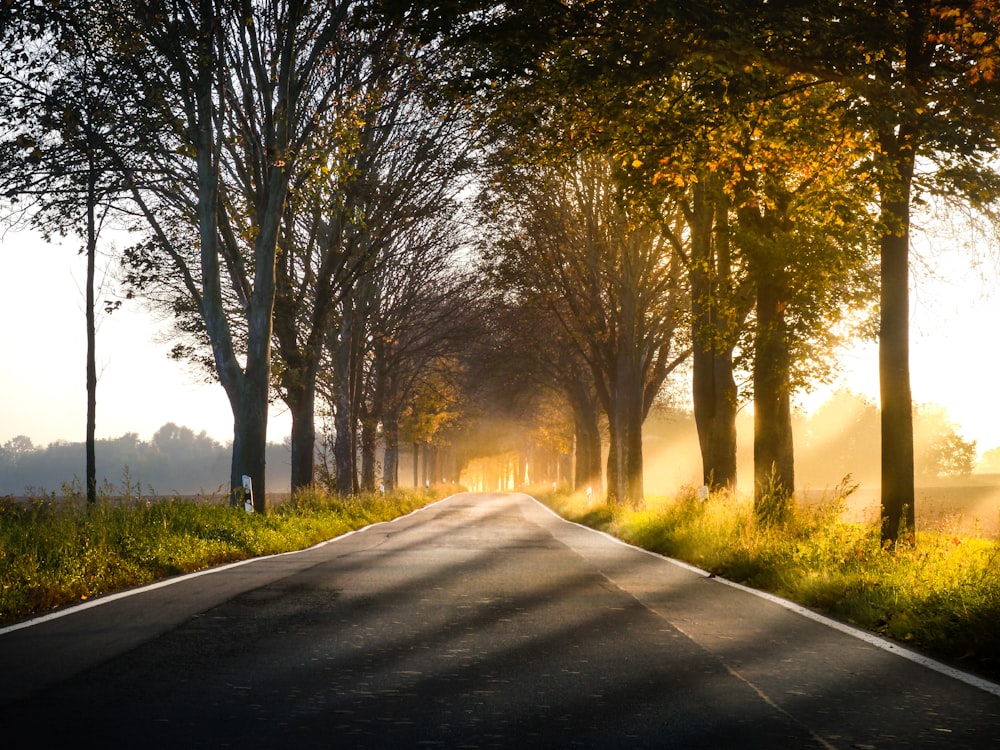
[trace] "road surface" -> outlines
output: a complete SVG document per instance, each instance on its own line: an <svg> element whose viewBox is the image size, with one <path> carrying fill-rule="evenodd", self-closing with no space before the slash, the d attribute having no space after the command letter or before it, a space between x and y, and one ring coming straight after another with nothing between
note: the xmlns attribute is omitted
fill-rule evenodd
<svg viewBox="0 0 1000 750"><path fill-rule="evenodd" d="M994 684L955 679L753 593L561 520L526 495L459 494L392 523L380 524L300 553L260 559L96 602L58 617L0 632L0 725L8 739L24 737L23 747L85 746L163 748L410 748L812 748L1000 748L1000 694Z"/></svg>

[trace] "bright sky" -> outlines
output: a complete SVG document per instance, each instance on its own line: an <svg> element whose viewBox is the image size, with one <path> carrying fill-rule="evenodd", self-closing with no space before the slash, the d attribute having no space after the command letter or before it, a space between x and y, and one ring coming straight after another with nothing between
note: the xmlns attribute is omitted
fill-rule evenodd
<svg viewBox="0 0 1000 750"><path fill-rule="evenodd" d="M996 242L959 223L941 229L959 238L955 241L944 239L928 239L915 231L912 244L916 251L911 267L910 368L912 397L916 404L938 404L944 407L964 438L977 441L978 453L1000 446L1000 389L997 384L1000 371L1000 343L995 335L1000 328L1000 258L996 257ZM879 403L878 346L874 341L860 343L840 356L841 371L838 382L803 399L803 405L808 408L817 404L838 387L846 387ZM953 242L967 245L963 250L950 246ZM934 226L934 220L926 220L927 225Z"/></svg>
<svg viewBox="0 0 1000 750"><path fill-rule="evenodd" d="M39 446L56 440L83 441L85 425L85 339L84 302L85 258L77 254L78 243L73 237L51 246L24 231L0 234L0 311L6 323L0 328L0 349L4 354L0 375L0 445L16 435L26 434ZM915 402L943 404L965 438L977 440L980 452L1000 445L1000 341L995 340L1000 320L1000 290L981 280L966 255L953 253L940 260L932 278L920 277L914 290L911 341L911 377ZM118 437L130 431L147 440L165 422L174 422L226 442L232 439L232 417L222 386L201 384L184 366L167 359L169 344L156 342L157 324L137 303L128 303L110 317L102 316L97 341L99 377L97 423L98 437ZM843 355L839 384L878 401L877 348L874 343L861 345ZM290 419L280 405L273 406L269 440L278 443L290 432ZM804 404L816 404L829 390L811 396Z"/></svg>
<svg viewBox="0 0 1000 750"><path fill-rule="evenodd" d="M0 444L22 433L41 446L57 440L81 442L85 439L86 399L86 335L84 309L85 256L77 254L80 244L73 236L50 245L27 232L0 232L0 314L5 322L0 329L0 350L4 353L0 373ZM97 438L115 438L132 431L147 441L160 426L171 421L199 432L203 429L222 444L232 440L232 414L222 385L204 383L183 364L168 360L169 343L156 343L158 324L137 302L128 301L111 316L99 314L97 338ZM267 438L278 443L290 433L290 420L280 406L272 406L272 421Z"/></svg>

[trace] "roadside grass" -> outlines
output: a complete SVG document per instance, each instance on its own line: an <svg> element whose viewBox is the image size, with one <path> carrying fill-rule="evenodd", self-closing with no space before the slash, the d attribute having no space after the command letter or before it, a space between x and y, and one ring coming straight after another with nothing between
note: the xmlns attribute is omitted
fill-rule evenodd
<svg viewBox="0 0 1000 750"><path fill-rule="evenodd" d="M881 547L877 525L841 521L845 493L835 493L819 503L796 504L788 521L778 526L755 523L751 498L719 492L703 502L692 489L685 489L674 498L648 498L643 509L611 508L577 494L539 497L563 517L608 533L630 543L691 564L732 581L763 590L885 636L919 651L998 681L1000 673L1000 542L943 530L917 533L915 543L891 549Z"/></svg>
<svg viewBox="0 0 1000 750"><path fill-rule="evenodd" d="M795 506L789 520L781 525L756 524L750 498L720 492L702 502L691 488L671 498L650 497L642 509L612 508L579 495L537 495L561 516L611 534L633 544L697 566L722 577L769 592L872 631L995 680L1000 678L1000 542L941 530L918 533L915 545L883 549L876 526L841 521L844 496L835 494L821 502ZM353 529L403 515L440 497L440 493L406 491L341 499L318 490L302 492L263 515L190 499L116 500L107 486L97 506L89 507L79 486L69 485L60 497L38 497L25 504L0 498L0 625L123 589L241 559L305 548Z"/></svg>
<svg viewBox="0 0 1000 750"><path fill-rule="evenodd" d="M373 494L341 499L315 488L300 493L265 514L249 514L223 504L187 499L130 500L132 494L112 495L113 488L104 486L98 504L89 507L79 484L64 486L62 497L37 497L24 504L0 497L0 626L63 606L168 577L243 559L301 549L361 527L403 515L442 496L437 492L400 491L387 495Z"/></svg>

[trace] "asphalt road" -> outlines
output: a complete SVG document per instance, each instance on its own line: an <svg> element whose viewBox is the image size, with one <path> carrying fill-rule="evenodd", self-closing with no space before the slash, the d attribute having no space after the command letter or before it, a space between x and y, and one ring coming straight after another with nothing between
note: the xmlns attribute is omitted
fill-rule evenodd
<svg viewBox="0 0 1000 750"><path fill-rule="evenodd" d="M261 559L94 602L58 617L0 632L0 724L8 747L278 748L540 747L635 748L1000 748L1000 688L990 683L957 680L776 602L561 520L527 496L461 494L391 523L377 525L301 553Z"/></svg>

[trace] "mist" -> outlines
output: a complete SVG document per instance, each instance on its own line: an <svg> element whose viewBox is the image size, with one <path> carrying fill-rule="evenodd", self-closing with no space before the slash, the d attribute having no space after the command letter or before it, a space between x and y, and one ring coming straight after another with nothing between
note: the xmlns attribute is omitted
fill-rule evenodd
<svg viewBox="0 0 1000 750"><path fill-rule="evenodd" d="M137 433L127 433L117 438L96 440L98 489L115 496L127 495L226 495L229 483L231 446L217 442L204 432L196 433L189 428L168 423L159 428L149 441L140 440ZM85 460L84 443L59 441L37 447L27 436L19 436L6 442L0 449L0 495L36 497L59 495L77 483L82 487ZM288 489L290 482L290 453L286 445L270 443L267 449L268 486Z"/></svg>
<svg viewBox="0 0 1000 750"><path fill-rule="evenodd" d="M844 520L876 523L880 510L880 436L878 408L874 403L848 391L841 391L810 414L799 412L792 418L795 447L796 494L800 502L815 503L832 500L842 486L854 488L845 504ZM992 449L978 457L976 442L963 439L960 426L951 421L943 408L934 404L914 407L915 499L918 529L950 530L994 536L1000 533L1000 450ZM644 428L644 481L647 494L670 496L683 486L701 485L701 462L693 414L678 410L659 410L650 415ZM753 415L750 409L741 410L737 423L738 492L751 493L753 486Z"/></svg>

